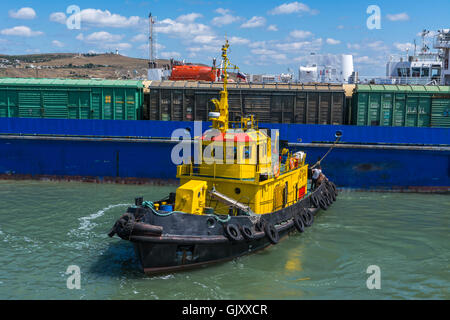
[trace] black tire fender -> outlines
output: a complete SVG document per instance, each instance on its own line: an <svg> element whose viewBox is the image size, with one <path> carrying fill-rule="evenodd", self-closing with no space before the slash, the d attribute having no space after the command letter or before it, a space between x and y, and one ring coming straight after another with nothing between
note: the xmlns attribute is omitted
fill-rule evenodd
<svg viewBox="0 0 450 320"><path fill-rule="evenodd" d="M279 241L279 235L278 231L275 227L275 226L269 223L268 222L265 226L265 233L269 240L272 244L277 244Z"/></svg>
<svg viewBox="0 0 450 320"><path fill-rule="evenodd" d="M319 204L319 203L315 195L311 195L310 198L311 203L314 207L318 208Z"/></svg>
<svg viewBox="0 0 450 320"><path fill-rule="evenodd" d="M322 198L319 200L319 204L320 208L326 211L328 207L327 204L326 200L323 198Z"/></svg>
<svg viewBox="0 0 450 320"><path fill-rule="evenodd" d="M241 226L240 230L243 236L246 240L253 240L254 238L254 234L253 230L249 227L245 225L244 225L242 226Z"/></svg>
<svg viewBox="0 0 450 320"><path fill-rule="evenodd" d="M294 225L298 232L303 233L304 231L305 226L301 216L300 214L295 214L293 218L294 222Z"/></svg>
<svg viewBox="0 0 450 320"><path fill-rule="evenodd" d="M232 241L238 241L242 239L242 236L240 231L238 227L234 224L227 224L224 229L225 229L225 233L228 239Z"/></svg>

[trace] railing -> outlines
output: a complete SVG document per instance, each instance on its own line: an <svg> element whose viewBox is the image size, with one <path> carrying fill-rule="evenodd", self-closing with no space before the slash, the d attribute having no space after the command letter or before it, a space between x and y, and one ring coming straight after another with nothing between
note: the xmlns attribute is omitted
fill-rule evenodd
<svg viewBox="0 0 450 320"><path fill-rule="evenodd" d="M383 77L369 78L371 77L364 78L360 78L360 84L367 83L382 84L415 85L440 85L441 81L439 75L434 77Z"/></svg>

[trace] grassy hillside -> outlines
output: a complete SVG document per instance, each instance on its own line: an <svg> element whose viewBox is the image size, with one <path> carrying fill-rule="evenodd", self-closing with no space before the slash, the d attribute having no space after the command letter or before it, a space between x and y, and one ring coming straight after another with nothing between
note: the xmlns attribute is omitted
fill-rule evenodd
<svg viewBox="0 0 450 320"><path fill-rule="evenodd" d="M147 75L148 61L144 59L132 58L124 56L112 54L86 54L59 53L55 54L42 54L11 56L5 55L0 55L0 77L27 77L50 78L94 78L117 79L144 79ZM157 60L158 66L169 65L169 60Z"/></svg>

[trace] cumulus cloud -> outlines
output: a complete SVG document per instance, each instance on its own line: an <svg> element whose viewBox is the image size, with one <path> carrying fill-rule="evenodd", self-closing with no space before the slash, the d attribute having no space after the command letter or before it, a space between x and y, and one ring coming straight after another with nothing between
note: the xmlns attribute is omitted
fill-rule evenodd
<svg viewBox="0 0 450 320"><path fill-rule="evenodd" d="M392 14L387 14L387 19L391 21L408 21L410 18L408 14L403 12L404 13Z"/></svg>
<svg viewBox="0 0 450 320"><path fill-rule="evenodd" d="M17 26L15 27L1 30L0 33L4 35L13 36L31 37L43 35L44 33L40 31L34 31L29 28L30 27L24 26Z"/></svg>
<svg viewBox="0 0 450 320"><path fill-rule="evenodd" d="M286 14L299 13L305 13L314 14L312 15L318 14L318 10L312 9L307 5L296 1L297 2L285 3L269 11L269 14L274 15Z"/></svg>
<svg viewBox="0 0 450 320"><path fill-rule="evenodd" d="M361 45L357 44L355 44L347 43L347 47L348 49L359 50L361 49Z"/></svg>
<svg viewBox="0 0 450 320"><path fill-rule="evenodd" d="M261 27L265 25L266 21L265 17L255 16L249 20L241 25L241 28L252 28Z"/></svg>
<svg viewBox="0 0 450 320"><path fill-rule="evenodd" d="M169 59L172 58L180 58L181 56L181 54L180 53L175 51L170 51L172 52L162 52L160 55L161 58Z"/></svg>
<svg viewBox="0 0 450 320"><path fill-rule="evenodd" d="M402 51L412 50L414 48L414 44L407 42L409 43L400 43L396 42L395 44L394 42L394 46L397 50Z"/></svg>
<svg viewBox="0 0 450 320"><path fill-rule="evenodd" d="M36 17L36 13L34 9L30 7L25 7L16 11L14 10L10 10L9 12L9 16L12 18L17 19L21 19L30 20L35 18Z"/></svg>
<svg viewBox="0 0 450 320"><path fill-rule="evenodd" d="M108 32L102 31L98 32L95 32L89 35L84 38L85 41L92 42L117 42L123 39L123 36L119 35L115 35Z"/></svg>
<svg viewBox="0 0 450 320"><path fill-rule="evenodd" d="M220 8L218 8L215 12L221 15L213 18L211 22L214 25L220 27L222 26L231 24L240 20L241 20L241 18L237 16L233 16L230 11L231 10Z"/></svg>
<svg viewBox="0 0 450 320"><path fill-rule="evenodd" d="M278 27L277 26L272 24L273 25L269 25L267 29L269 31L278 31Z"/></svg>
<svg viewBox="0 0 450 320"><path fill-rule="evenodd" d="M65 44L57 40L53 40L52 43L52 45L56 47L61 48L65 46Z"/></svg>
<svg viewBox="0 0 450 320"><path fill-rule="evenodd" d="M314 35L312 33L308 31L298 30L293 30L290 34L290 36L296 38L301 39L308 38Z"/></svg>
<svg viewBox="0 0 450 320"><path fill-rule="evenodd" d="M213 33L210 27L204 24L195 22L195 18L193 21L192 18L195 17L191 15L189 20L186 16L181 16L174 20L169 18L163 20L159 22L155 25L155 30L156 32L186 39L190 39L196 36L201 35L212 35Z"/></svg>
<svg viewBox="0 0 450 320"><path fill-rule="evenodd" d="M341 43L341 42L342 41L331 38L327 38L326 41L327 44L332 45L337 45Z"/></svg>
<svg viewBox="0 0 450 320"><path fill-rule="evenodd" d="M245 45L251 42L250 41L250 40L243 38L234 36L230 38L229 37L229 41L231 45Z"/></svg>
<svg viewBox="0 0 450 320"><path fill-rule="evenodd" d="M137 16L126 17L118 14L114 14L107 10L94 9L90 8L89 9L85 9L80 12L81 23L90 26L100 27L119 28L139 27L144 25L147 23L146 20ZM62 12L55 12L50 15L50 20L56 22L63 24L66 23L67 16Z"/></svg>
<svg viewBox="0 0 450 320"><path fill-rule="evenodd" d="M149 39L148 35L144 34L139 34L135 36L130 40L133 42L144 42L149 40Z"/></svg>
<svg viewBox="0 0 450 320"><path fill-rule="evenodd" d="M67 18L65 13L61 12L55 12L51 14L49 20L50 18L50 21L59 23L64 24L66 23Z"/></svg>
<svg viewBox="0 0 450 320"><path fill-rule="evenodd" d="M177 18L178 21L184 23L192 23L199 18L200 18L204 15L197 13L189 13L191 14L182 15Z"/></svg>

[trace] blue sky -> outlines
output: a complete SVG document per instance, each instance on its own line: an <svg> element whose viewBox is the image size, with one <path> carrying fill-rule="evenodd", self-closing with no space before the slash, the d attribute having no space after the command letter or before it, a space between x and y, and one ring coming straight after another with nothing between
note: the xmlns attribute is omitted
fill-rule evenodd
<svg viewBox="0 0 450 320"><path fill-rule="evenodd" d="M414 38L420 44L419 32L423 29L435 30L449 27L450 0L420 1L382 1L378 0L364 1L359 0L339 1L324 0L320 1L270 1L236 0L222 1L185 0L168 1L158 0L115 0L25 1L19 0L2 4L4 9L0 14L0 54L18 54L60 52L102 52L119 50L124 55L143 58L148 57L148 12L157 17L157 56L163 58L173 57L191 62L210 64L214 56L218 58L221 45L226 35L232 44L231 59L246 73L278 73L287 72L288 68L295 70L304 63L312 51L318 54L354 54L355 69L365 76L384 76L386 59L391 55L406 54L406 47L412 50ZM370 16L366 12L369 5L377 5L381 11L381 29L370 30L365 23ZM81 20L80 29L69 29L66 24L68 16L67 9L71 5L79 6Z"/></svg>

